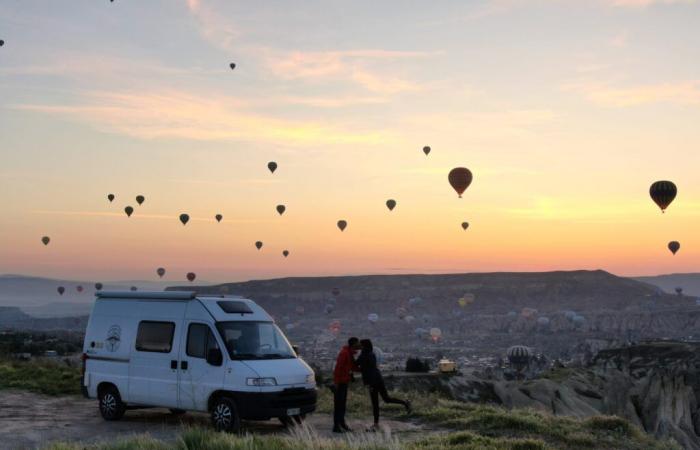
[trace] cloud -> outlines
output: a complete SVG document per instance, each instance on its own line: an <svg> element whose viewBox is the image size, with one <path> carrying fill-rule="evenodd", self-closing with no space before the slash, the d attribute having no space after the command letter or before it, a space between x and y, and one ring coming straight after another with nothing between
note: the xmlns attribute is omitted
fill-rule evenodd
<svg viewBox="0 0 700 450"><path fill-rule="evenodd" d="M690 81L639 85L626 87L616 87L604 84L585 82L574 83L564 86L565 90L581 93L586 99L602 106L619 108L658 103L665 103L681 105L700 105L700 81L694 80Z"/></svg>
<svg viewBox="0 0 700 450"><path fill-rule="evenodd" d="M239 32L231 24L230 19L227 19L225 14L219 14L206 5L203 5L200 0L186 0L188 9L197 22L200 32L205 40L218 48L228 51L232 51L236 49L235 42L239 36Z"/></svg>
<svg viewBox="0 0 700 450"><path fill-rule="evenodd" d="M690 4L695 3L696 0L606 0L609 5L618 7L644 8L655 5L667 4Z"/></svg>
<svg viewBox="0 0 700 450"><path fill-rule="evenodd" d="M418 83L386 74L386 70L379 66L400 60L407 60L431 57L442 53L440 52L397 51L390 50L370 49L335 51L303 51L281 52L268 49L263 63L273 75L283 79L303 79L317 81L343 81L359 85L373 93L391 95L407 91L417 91L425 88Z"/></svg>
<svg viewBox="0 0 700 450"><path fill-rule="evenodd" d="M393 136L384 130L352 130L330 123L284 119L258 114L249 110L248 105L233 98L221 97L203 97L177 91L165 91L152 92L92 92L84 95L82 104L24 104L11 106L12 108L51 114L86 123L102 131L119 133L141 139L173 138L199 140L245 140L287 144L349 144L354 143L377 144L393 140Z"/></svg>

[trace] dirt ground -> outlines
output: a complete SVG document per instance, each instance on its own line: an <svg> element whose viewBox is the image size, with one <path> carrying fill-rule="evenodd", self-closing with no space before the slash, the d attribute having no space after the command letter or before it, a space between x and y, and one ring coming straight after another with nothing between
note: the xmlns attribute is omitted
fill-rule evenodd
<svg viewBox="0 0 700 450"><path fill-rule="evenodd" d="M183 426L209 426L209 416L201 413L189 413L179 416L172 415L167 409L149 409L128 411L122 420L115 422L107 422L102 419L97 408L97 401L75 396L57 397L50 397L23 391L9 390L0 392L0 449L31 449L40 448L53 441L74 441L88 444L103 441L113 441L136 434L148 434L156 438L167 440L174 439ZM266 422L244 422L246 432L264 434L288 432L276 419ZM332 416L325 414L313 414L307 417L307 421L321 436L338 437L331 432L332 424ZM383 426L388 427L392 433L417 437L424 429L418 424L388 420L383 420ZM349 418L348 423L354 430L361 431L371 424L371 412L368 411L368 419L363 421Z"/></svg>

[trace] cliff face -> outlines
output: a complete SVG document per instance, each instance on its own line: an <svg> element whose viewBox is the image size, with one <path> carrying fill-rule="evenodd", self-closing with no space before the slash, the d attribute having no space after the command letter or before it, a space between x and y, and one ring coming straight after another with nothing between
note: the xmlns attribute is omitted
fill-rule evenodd
<svg viewBox="0 0 700 450"><path fill-rule="evenodd" d="M626 418L650 434L660 438L673 438L686 449L700 450L700 344L673 342L656 342L624 348L601 351L586 369L557 369L540 378L521 382L480 379L472 376L388 377L388 383L395 387L414 389L433 389L460 400L496 403L507 407L532 408L555 414L583 418L599 414L616 415Z"/></svg>

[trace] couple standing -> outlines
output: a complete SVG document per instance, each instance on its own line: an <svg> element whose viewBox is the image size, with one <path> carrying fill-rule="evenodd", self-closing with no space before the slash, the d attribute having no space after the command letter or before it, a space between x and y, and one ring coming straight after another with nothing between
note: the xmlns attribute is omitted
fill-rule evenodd
<svg viewBox="0 0 700 450"><path fill-rule="evenodd" d="M383 378L377 366L377 359L373 349L372 342L368 339L359 340L355 337L351 337L348 341L348 345L344 346L338 354L334 371L334 422L333 432L340 433L353 431L346 424L345 419L348 385L352 378L352 372L361 372L364 385L368 386L374 415L374 426L368 431L374 431L378 428L379 416L379 395L385 403L391 403L402 404L410 414L411 408L410 402L390 397L385 386ZM355 360L355 353L361 350L359 355Z"/></svg>

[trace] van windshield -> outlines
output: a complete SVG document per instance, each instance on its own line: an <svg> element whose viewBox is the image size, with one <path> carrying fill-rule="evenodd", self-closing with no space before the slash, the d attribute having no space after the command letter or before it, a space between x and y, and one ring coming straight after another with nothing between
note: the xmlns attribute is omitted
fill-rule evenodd
<svg viewBox="0 0 700 450"><path fill-rule="evenodd" d="M218 322L217 327L225 344L231 359L238 360L265 359L281 359L296 358L296 355L286 338L276 325L271 322L237 321L235 322Z"/></svg>

